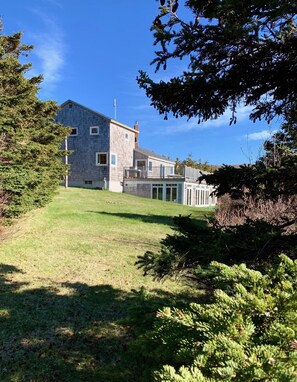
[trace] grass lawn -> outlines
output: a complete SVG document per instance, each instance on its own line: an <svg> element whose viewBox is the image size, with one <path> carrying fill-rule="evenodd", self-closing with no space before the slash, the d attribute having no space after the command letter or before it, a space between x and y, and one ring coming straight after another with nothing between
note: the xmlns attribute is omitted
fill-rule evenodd
<svg viewBox="0 0 297 382"><path fill-rule="evenodd" d="M143 318L142 326L157 307L182 299L187 290L173 282L158 283L143 275L134 265L137 256L148 250L157 250L161 238L171 231L172 217L179 214L202 218L208 210L200 209L103 191L70 188L60 190L54 201L45 208L31 213L10 229L10 233L0 245L0 381L68 381L141 382L149 379L148 374L149 366L140 363L141 356L135 361L131 347L136 334L131 328L130 313L145 308L148 314Z"/></svg>

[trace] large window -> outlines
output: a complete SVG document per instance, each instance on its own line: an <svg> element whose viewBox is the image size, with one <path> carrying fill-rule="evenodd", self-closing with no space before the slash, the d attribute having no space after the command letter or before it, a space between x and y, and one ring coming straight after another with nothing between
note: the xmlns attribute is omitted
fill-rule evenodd
<svg viewBox="0 0 297 382"><path fill-rule="evenodd" d="M177 202L177 184L166 184L166 201L175 202Z"/></svg>
<svg viewBox="0 0 297 382"><path fill-rule="evenodd" d="M152 184L152 199L164 200L163 199L163 185L161 184Z"/></svg>
<svg viewBox="0 0 297 382"><path fill-rule="evenodd" d="M201 205L199 206L208 205L210 204L210 195L209 190L203 189L196 189L196 205Z"/></svg>
<svg viewBox="0 0 297 382"><path fill-rule="evenodd" d="M96 165L102 166L106 166L108 163L108 157L106 152L100 152L96 153Z"/></svg>

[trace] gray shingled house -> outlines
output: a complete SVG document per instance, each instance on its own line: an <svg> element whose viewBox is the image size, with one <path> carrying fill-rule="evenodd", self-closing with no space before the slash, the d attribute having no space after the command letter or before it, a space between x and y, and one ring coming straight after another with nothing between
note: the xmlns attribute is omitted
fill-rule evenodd
<svg viewBox="0 0 297 382"><path fill-rule="evenodd" d="M112 191L122 192L123 170L126 167L133 166L135 141L137 143L138 132L136 128L131 128L116 121L104 115L79 104L71 100L69 100L62 104L57 114L56 121L64 125L72 127L72 130L67 139L68 150L73 151L68 159L71 169L69 177L69 185L74 186L94 188L105 188Z"/></svg>
<svg viewBox="0 0 297 382"><path fill-rule="evenodd" d="M62 104L56 118L57 122L73 128L67 139L68 150L72 152L68 159L71 169L69 177L69 185L73 186L93 188L103 188L117 192L125 192L133 195L197 206L206 206L215 204L216 200L209 194L213 191L212 187L198 181L201 171L185 167L181 173L175 174L175 162L165 157L148 150L138 147L138 124L131 128L104 115L79 104L70 99Z"/></svg>

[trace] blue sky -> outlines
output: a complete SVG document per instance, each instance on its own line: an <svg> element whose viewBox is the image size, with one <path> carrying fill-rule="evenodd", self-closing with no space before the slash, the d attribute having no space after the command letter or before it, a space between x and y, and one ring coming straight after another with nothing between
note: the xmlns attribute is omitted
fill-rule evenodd
<svg viewBox="0 0 297 382"><path fill-rule="evenodd" d="M152 108L143 90L138 87L136 79L139 70L146 70L155 80L166 79L181 69L179 62L171 62L166 71L161 70L154 75L154 68L150 64L154 57L153 37L150 26L158 11L158 2L154 0L115 0L111 1L95 0L76 1L64 0L7 0L1 4L1 15L4 26L3 33L8 34L19 31L23 32L23 42L34 45L34 49L28 59L33 65L32 74L43 74L44 80L39 95L41 99L52 99L60 104L70 99L111 117L115 117L113 103L115 97L117 101L116 120L132 127L137 120L140 128L140 146L175 159L184 159L190 154L197 160L207 161L212 164L232 164L253 162L262 153L261 148L264 139L277 129L278 124L252 123L248 118L248 110L241 108L237 114L238 121L236 125L229 126L229 116L225 115L219 119L198 125L196 120L177 119L171 116L166 122L158 111Z"/></svg>

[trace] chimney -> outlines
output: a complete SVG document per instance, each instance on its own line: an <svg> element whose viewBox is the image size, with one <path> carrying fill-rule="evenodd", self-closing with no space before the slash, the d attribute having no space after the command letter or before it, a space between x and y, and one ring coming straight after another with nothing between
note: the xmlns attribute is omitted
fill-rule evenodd
<svg viewBox="0 0 297 382"><path fill-rule="evenodd" d="M134 130L136 131L135 138L135 148L138 148L138 142L139 128L137 120L134 125Z"/></svg>

